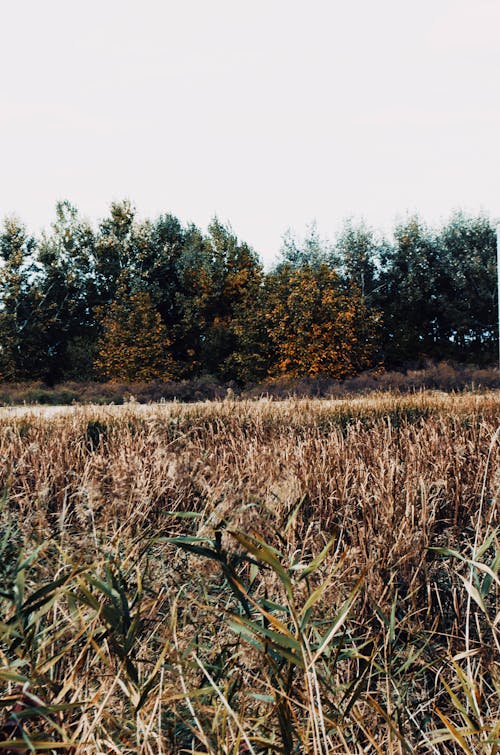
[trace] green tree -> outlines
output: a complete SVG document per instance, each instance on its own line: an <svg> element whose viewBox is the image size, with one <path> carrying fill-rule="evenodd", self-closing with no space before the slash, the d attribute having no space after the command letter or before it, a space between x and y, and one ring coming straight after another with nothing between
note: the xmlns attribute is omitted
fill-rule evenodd
<svg viewBox="0 0 500 755"><path fill-rule="evenodd" d="M36 286L36 270L33 259L35 247L35 239L27 233L25 228L16 218L7 218L4 222L0 240L0 380L8 381L38 379L43 376L44 366L44 335L41 329L40 316L40 296Z"/></svg>
<svg viewBox="0 0 500 755"><path fill-rule="evenodd" d="M92 377L95 339L97 334L94 310L98 303L95 270L95 233L87 222L81 220L75 207L66 201L56 204L56 219L50 234L44 234L38 247L38 260L41 272L39 286L41 296L43 328L46 340L46 379L51 383L64 379L88 379Z"/></svg>
<svg viewBox="0 0 500 755"><path fill-rule="evenodd" d="M473 217L457 212L437 234L437 243L441 252L442 272L438 285L443 302L442 321L442 330L448 342L448 355L458 360L487 364L495 361L498 347L497 322L496 239L494 224L485 216Z"/></svg>
<svg viewBox="0 0 500 755"><path fill-rule="evenodd" d="M377 276L377 263L383 248L383 242L376 239L373 230L363 222L356 223L351 219L347 219L336 241L336 249L340 270L349 285L355 284L368 304L374 304L374 294L378 285Z"/></svg>
<svg viewBox="0 0 500 755"><path fill-rule="evenodd" d="M195 228L189 229L183 254L178 266L180 283L177 301L181 317L178 329L179 341L183 343L186 363L194 373L207 372L225 379L248 380L263 371L258 344L260 333L258 310L263 275L261 263L254 251L246 244L239 241L231 229L215 219L209 226L209 236L204 236Z"/></svg>
<svg viewBox="0 0 500 755"><path fill-rule="evenodd" d="M160 314L163 322L172 339L171 350L174 359L179 366L184 363L188 373L189 371L186 349L190 348L189 341L189 334L182 329L182 310L184 287L182 272L182 262L190 234L194 232L193 226L185 230L175 216L168 214L159 216L155 221L147 221L135 227L136 269L137 280L141 282L141 286L150 293L153 303Z"/></svg>
<svg viewBox="0 0 500 755"><path fill-rule="evenodd" d="M394 231L394 243L387 246L382 255L378 299L379 306L383 313L384 337L384 360L387 366L397 367L438 356L444 339L441 330L441 319L442 301L438 283L442 269L440 246L436 243L435 234L422 223L418 217L413 217L397 225Z"/></svg>
<svg viewBox="0 0 500 755"><path fill-rule="evenodd" d="M487 364L495 359L497 341L496 330L496 254L495 231L490 221L484 217L473 218L457 212L440 230L430 230L416 216L396 226L393 244L386 247L382 255L382 268L374 298L384 313L384 351L387 366L400 367L429 360L449 359Z"/></svg>
<svg viewBox="0 0 500 755"><path fill-rule="evenodd" d="M129 201L125 201L112 203L109 216L101 221L98 229L95 247L95 280L99 304L104 305L109 304L114 300L124 272L129 276L135 274L137 269L137 252L135 228L135 210Z"/></svg>
<svg viewBox="0 0 500 755"><path fill-rule="evenodd" d="M340 260L334 245L320 235L315 221L307 226L305 234L302 238L288 229L283 237L277 267L288 265L294 268L300 268L306 266L315 267L326 265L334 269L338 269Z"/></svg>

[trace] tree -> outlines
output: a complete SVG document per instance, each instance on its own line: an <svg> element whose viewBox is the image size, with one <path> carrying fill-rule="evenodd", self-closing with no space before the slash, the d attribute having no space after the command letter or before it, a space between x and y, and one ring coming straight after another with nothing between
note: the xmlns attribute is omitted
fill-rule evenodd
<svg viewBox="0 0 500 755"><path fill-rule="evenodd" d="M320 265L326 265L336 270L339 266L340 260L333 244L326 239L322 238L318 231L316 222L314 221L307 226L305 235L301 238L288 229L282 239L282 245L280 251L280 257L277 267L284 265L288 265L296 269L304 266L317 267Z"/></svg>
<svg viewBox="0 0 500 755"><path fill-rule="evenodd" d="M95 339L97 335L94 310L98 303L95 268L95 234L89 224L79 218L77 209L65 200L56 205L56 220L52 226L52 234L44 234L38 248L38 261L40 269L39 288L42 302L41 315L46 341L46 362L45 379L51 383L64 379L88 379L92 377Z"/></svg>
<svg viewBox="0 0 500 755"><path fill-rule="evenodd" d="M178 328L179 342L183 343L186 362L195 374L203 371L225 379L234 379L244 382L264 372L258 343L260 335L258 312L263 273L261 264L255 252L246 244L238 240L231 228L214 219L209 228L209 236L205 237L195 228L189 229L183 254L178 266L180 285L177 301L182 315Z"/></svg>
<svg viewBox="0 0 500 755"><path fill-rule="evenodd" d="M7 218L3 225L3 231L0 235L0 255L1 259L0 278L0 380L8 381L37 379L43 375L44 365L44 335L40 326L40 296L36 286L36 271L32 255L36 246L34 238L28 235L24 226L16 218Z"/></svg>
<svg viewBox="0 0 500 755"><path fill-rule="evenodd" d="M135 242L134 226L135 210L129 201L113 202L111 206L110 216L101 221L98 230L95 249L95 268L96 286L100 305L110 304L114 299L123 274L132 275L137 269L137 250Z"/></svg>
<svg viewBox="0 0 500 755"><path fill-rule="evenodd" d="M117 296L102 320L102 334L97 347L96 370L101 377L110 381L146 381L156 379L170 379L174 373L173 364L169 351L170 341L160 315L154 307L149 292L140 290L129 294L126 285L122 283L118 289Z"/></svg>
<svg viewBox="0 0 500 755"><path fill-rule="evenodd" d="M377 260L383 247L382 243L376 239L373 230L367 227L364 221L356 224L350 219L345 222L336 242L336 250L342 275L350 285L355 284L360 291L364 299L370 304L374 303L374 293L377 286Z"/></svg>
<svg viewBox="0 0 500 755"><path fill-rule="evenodd" d="M153 222L147 220L136 227L134 244L136 248L137 273L150 294L166 326L170 329L179 322L179 313L176 301L176 293L179 289L180 285L178 266L184 251L187 235L178 219L171 214L161 215Z"/></svg>
<svg viewBox="0 0 500 755"><path fill-rule="evenodd" d="M498 347L497 320L496 241L495 228L487 217L469 217L462 213L456 213L437 235L437 243L441 251L442 271L439 287L442 299L442 329L448 342L449 355L456 359L486 364L495 360Z"/></svg>
<svg viewBox="0 0 500 755"><path fill-rule="evenodd" d="M442 270L442 263L439 246L436 242L435 234L422 223L418 217L414 216L396 226L394 233L394 243L387 246L382 254L379 290L377 301L383 313L384 337L384 360L387 366L397 367L431 358L439 357L443 342L441 311L442 305L438 281Z"/></svg>
<svg viewBox="0 0 500 755"><path fill-rule="evenodd" d="M258 310L263 276L262 267L257 255L249 245L239 241L230 226L225 226L215 218L209 227L209 242L212 250L214 291L213 312L210 327L207 334L207 356L217 353L217 364L214 364L214 371L224 379L234 379L240 382L247 382L263 374L260 352L260 322Z"/></svg>
<svg viewBox="0 0 500 755"><path fill-rule="evenodd" d="M341 379L373 366L376 356L376 339L378 327L378 315L367 308L358 289L354 287L347 292L337 273L324 264L317 267L305 266L297 269L284 265L266 277L266 319L270 350L270 375L288 375L293 377L323 375Z"/></svg>

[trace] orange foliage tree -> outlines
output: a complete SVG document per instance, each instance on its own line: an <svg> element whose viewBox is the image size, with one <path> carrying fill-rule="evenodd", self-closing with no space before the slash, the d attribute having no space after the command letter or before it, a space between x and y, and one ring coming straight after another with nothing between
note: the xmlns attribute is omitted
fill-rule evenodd
<svg viewBox="0 0 500 755"><path fill-rule="evenodd" d="M296 269L286 264L266 277L266 307L265 314L269 345L269 372L271 376L288 375L293 377L323 375L339 379L348 377L373 366L377 354L376 340L380 315L367 307L359 290L355 287L345 288L336 272L326 265L306 266Z"/></svg>
<svg viewBox="0 0 500 755"><path fill-rule="evenodd" d="M142 290L129 295L123 285L102 320L102 334L97 347L96 369L100 377L110 381L146 381L154 379L170 379L174 373L172 358L169 353L170 340L160 315L155 308L148 292Z"/></svg>

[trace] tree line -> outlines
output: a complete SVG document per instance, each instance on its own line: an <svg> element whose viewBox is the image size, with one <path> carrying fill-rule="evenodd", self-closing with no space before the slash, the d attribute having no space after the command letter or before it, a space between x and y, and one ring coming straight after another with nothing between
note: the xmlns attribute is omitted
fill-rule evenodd
<svg viewBox="0 0 500 755"><path fill-rule="evenodd" d="M44 380L48 385L67 380L140 381L189 378L205 374L244 384L271 376L324 375L341 379L378 366L394 369L422 364L427 360L447 360L483 365L494 362L497 346L496 242L494 225L487 217L457 213L439 228L430 228L416 216L397 223L389 239L360 222L347 221L334 243L323 240L312 226L303 240L287 232L277 263L266 273L256 252L216 218L205 233L193 224L184 225L171 213L139 222L129 201L112 203L109 214L95 228L68 202L57 203L55 221L50 230L35 239L17 218L5 218L0 235L0 381Z"/></svg>

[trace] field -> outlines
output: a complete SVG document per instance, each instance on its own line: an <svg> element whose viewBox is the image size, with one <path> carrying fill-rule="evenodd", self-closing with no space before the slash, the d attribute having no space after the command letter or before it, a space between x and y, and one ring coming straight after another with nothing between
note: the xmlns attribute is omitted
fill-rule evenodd
<svg viewBox="0 0 500 755"><path fill-rule="evenodd" d="M424 392L405 396L384 393L346 400L237 401L69 408L51 413L0 409L0 752L159 753L475 753L500 753L499 522L499 392L452 394Z"/></svg>

